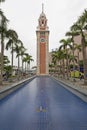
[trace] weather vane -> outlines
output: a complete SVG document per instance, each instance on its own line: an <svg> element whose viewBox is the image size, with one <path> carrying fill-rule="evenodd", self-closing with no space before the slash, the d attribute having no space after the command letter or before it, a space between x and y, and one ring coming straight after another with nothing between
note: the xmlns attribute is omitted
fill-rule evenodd
<svg viewBox="0 0 87 130"><path fill-rule="evenodd" d="M44 12L44 4L42 2L42 12Z"/></svg>

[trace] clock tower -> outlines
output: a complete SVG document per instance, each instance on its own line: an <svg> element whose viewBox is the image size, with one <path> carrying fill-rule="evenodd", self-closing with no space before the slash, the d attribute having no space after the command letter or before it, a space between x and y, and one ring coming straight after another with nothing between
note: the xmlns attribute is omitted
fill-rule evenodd
<svg viewBox="0 0 87 130"><path fill-rule="evenodd" d="M43 5L42 3L42 13L41 13L39 18L38 21L38 26L36 31L37 41L37 75L48 75L49 73L49 58L48 60L49 56L48 57L49 53L49 29L47 25L47 19L45 13L44 15Z"/></svg>

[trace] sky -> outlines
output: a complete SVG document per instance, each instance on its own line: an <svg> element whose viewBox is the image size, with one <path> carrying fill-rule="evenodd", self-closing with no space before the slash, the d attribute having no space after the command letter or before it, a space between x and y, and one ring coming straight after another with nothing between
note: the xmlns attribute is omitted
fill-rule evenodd
<svg viewBox="0 0 87 130"><path fill-rule="evenodd" d="M59 41L64 38L65 38L65 33L69 31L71 26L76 22L79 17L84 11L87 7L87 0L48 0L5 0L5 2L0 4L1 7L0 7L9 21L8 26L9 29L12 29L16 31L18 35L20 40L23 42L24 46L27 50L27 52L31 55L34 60L35 61L31 63L31 67L36 65L36 44L37 46L36 39L36 29L38 25L38 19L42 11L42 2L44 5L44 13L45 13L48 20L48 25L50 33L49 38L49 51L51 51L51 50L59 47L60 45ZM9 52L5 51L5 55L11 56ZM14 64L17 65L17 61L15 57L14 62Z"/></svg>

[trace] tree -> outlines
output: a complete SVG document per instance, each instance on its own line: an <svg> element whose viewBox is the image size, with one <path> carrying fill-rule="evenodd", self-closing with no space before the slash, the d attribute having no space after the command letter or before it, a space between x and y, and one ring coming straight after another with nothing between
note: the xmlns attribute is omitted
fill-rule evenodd
<svg viewBox="0 0 87 130"><path fill-rule="evenodd" d="M60 51L61 49L65 50L66 56L66 62L67 74L67 78L69 78L69 70L68 57L68 47L71 48L72 48L72 45L69 43L71 43L71 39L69 37L68 39L64 39L60 40L60 44L61 43L63 44L59 47Z"/></svg>
<svg viewBox="0 0 87 130"><path fill-rule="evenodd" d="M4 56L4 40L6 36L7 28L7 23L8 21L3 12L0 10L1 23L0 24L0 30L1 44L1 67L0 80L0 84L2 84L2 79L3 81L2 77L3 79L2 75L3 77L3 68L4 64L3 66Z"/></svg>
<svg viewBox="0 0 87 130"><path fill-rule="evenodd" d="M4 56L4 74L6 79L8 79L9 75L10 77L11 69L12 69L10 65L9 64L10 62L7 56Z"/></svg>
<svg viewBox="0 0 87 130"><path fill-rule="evenodd" d="M2 2L5 2L5 0L0 0L0 4Z"/></svg>
<svg viewBox="0 0 87 130"><path fill-rule="evenodd" d="M24 45L21 49L19 56L20 55L21 56L22 64L22 75L23 73L24 64L22 63L24 63L23 59L24 61L24 56L26 56L27 55L26 50L24 47Z"/></svg>
<svg viewBox="0 0 87 130"><path fill-rule="evenodd" d="M63 76L64 79L65 77L65 61L67 57L66 51L64 50L60 47L59 46L59 50L58 54L59 52L59 57L58 58L60 62L60 66L59 66L61 70L60 71L62 72Z"/></svg>
<svg viewBox="0 0 87 130"><path fill-rule="evenodd" d="M58 58L58 50L54 50L56 51L52 51L52 62L54 65L55 69L56 69Z"/></svg>
<svg viewBox="0 0 87 130"><path fill-rule="evenodd" d="M81 45L79 44L75 44L75 50L79 51L77 53L77 58L79 71L80 71L80 68L79 59L80 55L79 57L81 51L82 51Z"/></svg>
<svg viewBox="0 0 87 130"><path fill-rule="evenodd" d="M71 30L73 30L77 32L78 30L81 36L81 42L82 48L83 58L84 72L84 84L86 84L87 86L87 60L86 47L86 42L87 44L85 37L85 33L87 30L87 10L85 10L83 14L82 14L78 20L71 28Z"/></svg>
<svg viewBox="0 0 87 130"><path fill-rule="evenodd" d="M3 60L3 67L7 65L10 63L10 62L7 56L4 55ZM1 58L1 52L0 54L0 60ZM1 64L1 59L0 61L0 66ZM5 68L3 68L3 69L4 69Z"/></svg>
<svg viewBox="0 0 87 130"><path fill-rule="evenodd" d="M27 59L27 69L31 70L30 69L30 62L35 60L32 59L32 56L28 54L26 57Z"/></svg>
<svg viewBox="0 0 87 130"><path fill-rule="evenodd" d="M72 63L74 59L75 63L78 63L77 62L77 56L74 56L69 54L69 63ZM75 65L76 65L77 64L75 64Z"/></svg>
<svg viewBox="0 0 87 130"><path fill-rule="evenodd" d="M10 62L7 56L4 56L4 65L8 65Z"/></svg>
<svg viewBox="0 0 87 130"><path fill-rule="evenodd" d="M12 30L8 30L6 34L6 37L9 39L6 45L6 47L7 51L10 47L11 51L11 55L12 53L11 60L11 65L13 69L13 61L14 55L13 57L14 52L15 51L13 51L16 46L18 38L18 36L16 32L17 31Z"/></svg>
<svg viewBox="0 0 87 130"><path fill-rule="evenodd" d="M69 32L68 33L67 31L66 36L69 36L71 38L72 48L71 48L73 56L72 57L73 66L74 76L75 74L75 54L74 56L75 49L75 45L74 40L75 36L79 35L79 32L71 31ZM74 80L75 82L75 79Z"/></svg>
<svg viewBox="0 0 87 130"><path fill-rule="evenodd" d="M20 67L20 55L21 51L23 48L23 44L21 40L17 40L17 43L14 49L13 50L15 53L16 51L16 56L18 59L18 80L20 76L19 77L20 73L19 71Z"/></svg>
<svg viewBox="0 0 87 130"><path fill-rule="evenodd" d="M32 59L32 56L27 53L25 57L23 58L23 62L25 62L25 72L27 68L28 71L30 68L30 62L35 60ZM26 67L26 65L27 65L27 66ZM28 66L29 66L29 67L28 68Z"/></svg>
<svg viewBox="0 0 87 130"><path fill-rule="evenodd" d="M52 66L56 67L55 68L54 72L55 71L63 74L63 77L65 77L65 65L64 60L65 54L64 50L57 49L54 51L52 51Z"/></svg>

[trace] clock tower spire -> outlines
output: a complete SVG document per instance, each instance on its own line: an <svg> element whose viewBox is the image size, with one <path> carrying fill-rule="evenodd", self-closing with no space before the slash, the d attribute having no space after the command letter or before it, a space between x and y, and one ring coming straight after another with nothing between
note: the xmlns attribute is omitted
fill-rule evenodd
<svg viewBox="0 0 87 130"><path fill-rule="evenodd" d="M42 14L44 11L44 4L42 2Z"/></svg>
<svg viewBox="0 0 87 130"><path fill-rule="evenodd" d="M49 62L48 58L49 52L49 29L47 25L47 20L46 16L44 12L44 4L42 4L42 12L39 17L38 22L38 26L36 31L37 41L37 75L48 75L49 73Z"/></svg>

